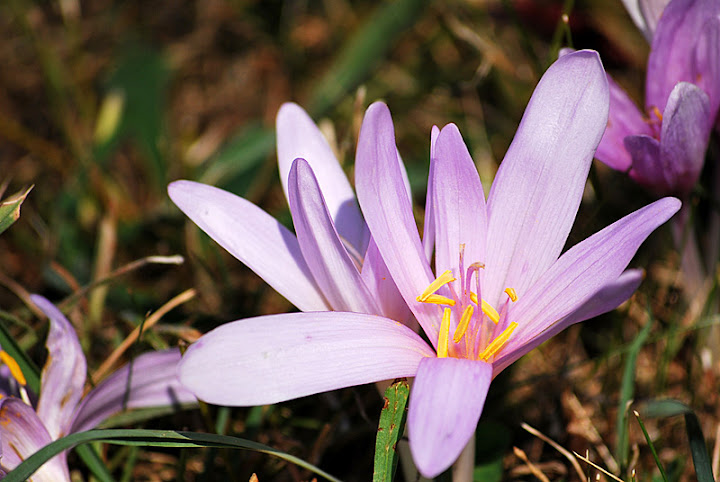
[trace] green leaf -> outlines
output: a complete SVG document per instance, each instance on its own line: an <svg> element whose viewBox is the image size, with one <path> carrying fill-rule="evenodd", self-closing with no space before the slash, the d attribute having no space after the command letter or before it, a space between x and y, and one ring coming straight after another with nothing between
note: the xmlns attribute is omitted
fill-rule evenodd
<svg viewBox="0 0 720 482"><path fill-rule="evenodd" d="M652 324L652 317L650 321L642 328L629 348L622 379L616 426L617 445L616 452L616 458L622 467L625 467L628 459L629 449L628 437L627 410L634 396L635 374L637 358L638 354L648 337Z"/></svg>
<svg viewBox="0 0 720 482"><path fill-rule="evenodd" d="M43 464L51 458L65 450L68 450L78 445L93 442L100 442L120 445L154 447L170 447L179 448L202 447L213 447L231 449L244 449L272 455L311 471L333 482L339 482L339 480L311 464L291 455L259 443L234 437L214 434L178 431L171 431L140 429L107 429L105 430L94 430L72 434L50 443L26 459L4 478L2 482L22 482L26 480Z"/></svg>
<svg viewBox="0 0 720 482"><path fill-rule="evenodd" d="M7 229L20 217L20 207L33 187L32 185L24 190L17 193L4 200L0 201L0 233L4 232Z"/></svg>
<svg viewBox="0 0 720 482"><path fill-rule="evenodd" d="M407 403L410 390L408 382L404 379L394 383L385 391L384 400L384 406L381 412L379 425L376 440L373 482L388 482L392 481L397 467L398 457L396 446L404 431L407 409Z"/></svg>
<svg viewBox="0 0 720 482"><path fill-rule="evenodd" d="M692 409L683 403L676 400L661 400L649 402L645 407L644 415L648 417L667 417L679 415L684 416L690 448L698 482L714 482L711 463L703 433L698 418Z"/></svg>
<svg viewBox="0 0 720 482"><path fill-rule="evenodd" d="M651 438L648 433L642 420L638 412L634 410L634 413L643 433L644 436L649 446L654 459L657 466L660 471L663 482L668 482L667 476L663 466L659 458L657 451Z"/></svg>

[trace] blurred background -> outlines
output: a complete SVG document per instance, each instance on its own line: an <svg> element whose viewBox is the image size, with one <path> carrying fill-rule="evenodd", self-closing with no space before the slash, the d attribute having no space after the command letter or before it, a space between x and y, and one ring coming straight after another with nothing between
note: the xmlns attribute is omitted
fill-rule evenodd
<svg viewBox="0 0 720 482"><path fill-rule="evenodd" d="M319 123L351 176L355 144L364 109L374 100L385 100L394 116L398 146L409 171L418 220L423 216L431 126L456 122L469 146L487 190L513 136L535 84L563 46L598 49L608 72L637 100L642 99L648 45L618 0L358 1L208 0L204 1L6 0L0 4L0 179L8 195L34 184L17 223L0 237L0 318L19 343L41 367L47 323L29 310L27 293L40 293L62 306L78 330L92 373L150 313L192 288L123 358L150 349L187 344L218 324L244 317L293 310L290 304L190 223L167 198L167 183L182 178L213 184L252 200L289 227L293 226L278 177L274 143L274 117L282 102L297 101ZM560 452L519 426L528 422L567 449L577 451L627 481L633 466L643 481L658 473L637 422L619 417L630 399L676 397L697 410L706 436L714 441L718 421L717 374L701 361L695 346L701 328L715 321L679 297L677 262L668 231L662 228L649 239L631 265L647 269L647 280L632 300L616 312L571 328L519 362L494 383L478 432L478 480L531 480L531 469L514 447L552 480L573 480L576 470ZM211 407L133 424L140 427L217 431L259 441L301 457L345 480L369 480L381 398L373 387L357 387L268 407L222 410ZM101 450L111 472L124 480L248 480L255 471L262 480L310 480L311 474L265 454L209 450L167 450L106 447ZM569 245L654 199L621 175L595 164ZM692 480L693 472L682 417L646 422L672 480ZM88 476L86 467L72 454L69 459L79 481ZM184 256L183 264L159 263L149 256Z"/></svg>

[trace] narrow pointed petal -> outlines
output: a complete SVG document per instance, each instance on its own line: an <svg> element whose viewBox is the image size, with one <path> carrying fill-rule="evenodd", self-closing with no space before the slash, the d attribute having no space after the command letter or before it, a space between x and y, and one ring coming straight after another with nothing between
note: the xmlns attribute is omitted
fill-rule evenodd
<svg viewBox="0 0 720 482"><path fill-rule="evenodd" d="M422 242L428 263L431 263L435 245L435 229L433 199L434 195L433 185L434 173L433 174L436 155L436 143L440 130L437 126L433 126L431 130L430 155L429 171L426 197L424 223Z"/></svg>
<svg viewBox="0 0 720 482"><path fill-rule="evenodd" d="M48 444L53 440L33 409L20 400L12 397L0 400L0 445L2 449L2 456L0 460L0 466L4 472L8 472L16 467L24 460ZM52 458L37 470L32 477L32 482L50 482L71 481L65 459L64 453Z"/></svg>
<svg viewBox="0 0 720 482"><path fill-rule="evenodd" d="M335 389L401 377L414 376L421 359L434 356L433 350L416 334L400 323L384 318L365 314L334 312L316 312L264 316L227 323L209 332L188 349L179 365L179 376L182 383L202 400L216 404L234 406L248 406L269 404Z"/></svg>
<svg viewBox="0 0 720 482"><path fill-rule="evenodd" d="M714 119L710 117L710 106L708 96L698 87L690 83L682 82L677 84L671 93L664 113L660 146L660 153L664 168L669 170L674 192L685 194L690 192L699 178L704 162L710 134Z"/></svg>
<svg viewBox="0 0 720 482"><path fill-rule="evenodd" d="M174 203L199 227L231 254L250 268L290 302L303 311L330 309L318 288L304 260L295 235L264 211L248 201L218 188L190 181L176 181L169 185L168 192Z"/></svg>
<svg viewBox="0 0 720 482"><path fill-rule="evenodd" d="M625 92L614 80L607 76L610 96L610 106L607 127L595 154L596 158L615 170L626 172L632 167L632 158L630 154L625 148L624 141L625 137L633 135L646 135L650 137L653 133L651 127L644 119L642 114L635 104Z"/></svg>
<svg viewBox="0 0 720 482"><path fill-rule="evenodd" d="M74 329L67 319L51 302L39 295L31 295L34 304L43 311L50 321L50 327L46 343L48 354L47 361L42 371L40 394L38 400L37 413L53 440L68 434L72 416L82 396L87 372L86 360Z"/></svg>
<svg viewBox="0 0 720 482"><path fill-rule="evenodd" d="M392 277L385 264L373 238L371 237L362 267L361 278L380 308L380 312L376 313L393 320L402 322L415 331L417 327L417 323L399 291L393 281Z"/></svg>
<svg viewBox="0 0 720 482"><path fill-rule="evenodd" d="M520 296L558 257L566 240L579 206L593 155L607 125L609 96L606 77L597 53L592 51L579 51L562 56L544 74L531 98L514 139L498 171L488 199L489 228L487 246L484 296L492 304L497 304L503 289L513 287Z"/></svg>
<svg viewBox="0 0 720 482"><path fill-rule="evenodd" d="M334 311L348 311L375 314L380 313L380 308L368 291L358 270L338 235L325 203L320 187L308 163L303 159L296 159L289 173L289 202L299 245L308 266L317 284Z"/></svg>
<svg viewBox="0 0 720 482"><path fill-rule="evenodd" d="M150 407L173 406L195 403L197 398L180 384L176 369L182 357L178 349L163 350L142 354L130 363L121 367L89 392L80 405L72 423L72 432L90 430L111 416L129 409Z"/></svg>
<svg viewBox="0 0 720 482"><path fill-rule="evenodd" d="M663 111L672 90L677 83L682 81L696 83L695 58L692 54L698 40L698 34L702 32L707 21L717 17L720 12L720 3L715 0L674 0L666 6L658 23L652 44L648 62L646 82L646 106L648 111L655 107ZM711 51L717 53L717 45Z"/></svg>
<svg viewBox="0 0 720 482"><path fill-rule="evenodd" d="M421 361L410 396L408 419L408 432L411 451L416 465L423 477L434 478L453 464L475 432L476 427L481 414L492 378L492 365L481 361L451 358L428 358Z"/></svg>
<svg viewBox="0 0 720 482"><path fill-rule="evenodd" d="M361 208L380 252L400 292L433 344L437 343L437 332L440 320L437 307L417 302L416 298L434 279L421 244L410 201L406 195L397 158L392 120L387 106L381 103L374 103L367 110L359 136L356 159L356 187Z"/></svg>
<svg viewBox="0 0 720 482"><path fill-rule="evenodd" d="M538 281L513 306L508 317L519 324L505 349L511 351L527 343L561 319L575 311L594 294L610 283L616 280L625 269L640 245L656 228L668 220L680 208L681 202L674 198L664 198L630 214L576 245L562 255Z"/></svg>
<svg viewBox="0 0 720 482"><path fill-rule="evenodd" d="M501 352L501 356L493 362L493 370L495 376L524 355L573 324L590 319L613 310L630 298L637 289L644 278L643 270L627 270L615 281L606 285L594 294L577 309L569 315L517 348L506 352Z"/></svg>
<svg viewBox="0 0 720 482"><path fill-rule="evenodd" d="M487 233L487 219L484 192L476 167L457 127L452 123L442 129L436 144L436 159L433 171L434 198L433 202L436 231L435 267L436 273L441 273L448 269L452 270L456 277L460 276L458 269L460 246L465 245L465 267L474 262L482 262L485 258L485 241Z"/></svg>
<svg viewBox="0 0 720 482"><path fill-rule="evenodd" d="M633 160L632 168L629 172L630 177L638 183L659 194L667 193L672 191L673 181L671 178L671 171L664 166L660 152L660 142L654 138L646 135L632 136L625 137L624 143L625 148L630 154Z"/></svg>
<svg viewBox="0 0 720 482"><path fill-rule="evenodd" d="M298 158L304 158L311 166L325 198L328 210L341 237L345 239L361 254L365 251L369 236L365 223L360 212L354 192L343 170L322 133L305 111L295 103L286 103L281 106L276 119L278 165L282 186L289 201L288 178L293 161Z"/></svg>

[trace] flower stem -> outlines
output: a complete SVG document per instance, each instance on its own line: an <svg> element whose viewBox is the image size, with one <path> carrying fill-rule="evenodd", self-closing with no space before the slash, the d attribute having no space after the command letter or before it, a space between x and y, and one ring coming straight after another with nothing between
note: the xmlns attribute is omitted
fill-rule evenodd
<svg viewBox="0 0 720 482"><path fill-rule="evenodd" d="M475 433L473 435L452 467L452 482L472 482L475 462Z"/></svg>

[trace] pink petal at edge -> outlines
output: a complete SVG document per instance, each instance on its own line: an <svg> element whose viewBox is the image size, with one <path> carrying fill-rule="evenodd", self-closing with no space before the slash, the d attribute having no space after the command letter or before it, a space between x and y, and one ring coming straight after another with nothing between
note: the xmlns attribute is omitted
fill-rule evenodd
<svg viewBox="0 0 720 482"><path fill-rule="evenodd" d="M42 371L40 395L38 399L37 412L52 439L56 439L69 433L72 416L82 396L86 379L87 369L86 360L81 347L74 328L67 319L51 302L39 295L32 295L31 299L48 317L50 321L50 327L46 343L48 354L47 361Z"/></svg>

